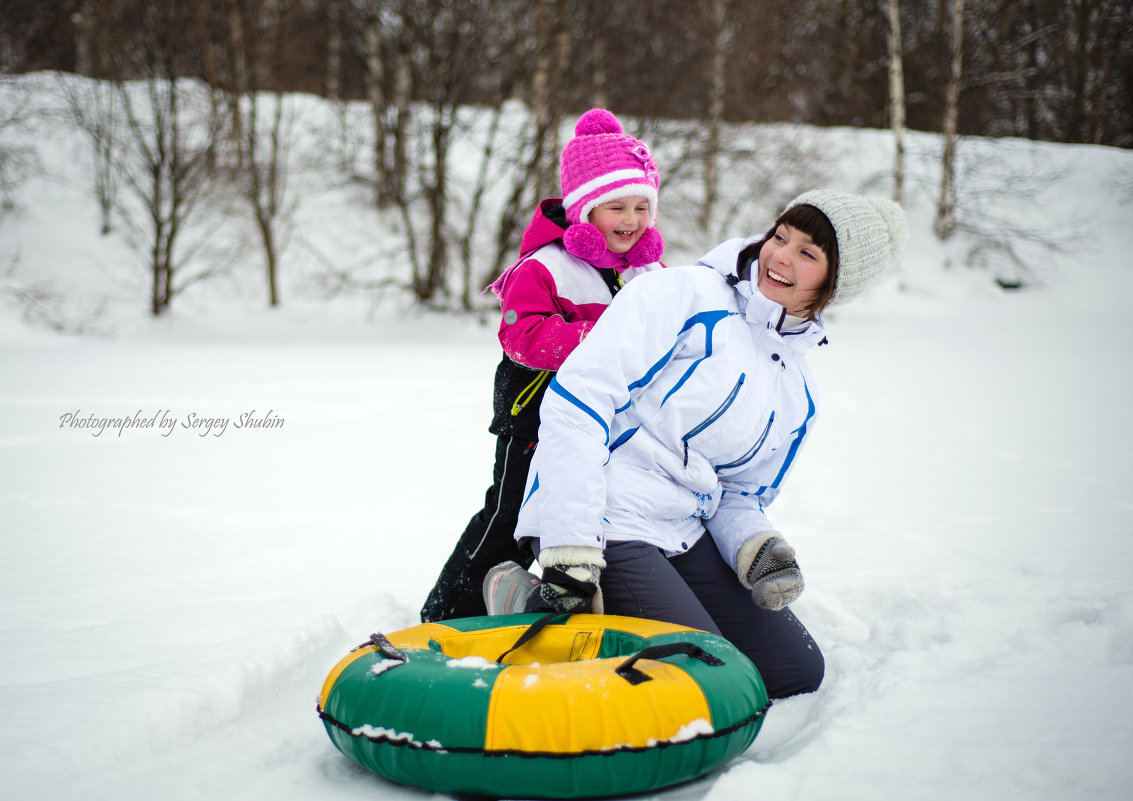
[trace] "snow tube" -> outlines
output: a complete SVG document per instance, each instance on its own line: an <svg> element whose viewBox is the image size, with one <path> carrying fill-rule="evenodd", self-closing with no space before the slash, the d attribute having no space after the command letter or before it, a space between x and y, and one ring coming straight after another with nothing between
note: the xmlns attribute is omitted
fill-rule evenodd
<svg viewBox="0 0 1133 801"><path fill-rule="evenodd" d="M671 624L619 616L520 614L457 619L420 625L386 635L376 634L341 660L329 673L318 698L318 712L334 745L358 764L393 782L456 795L558 799L642 793L690 780L720 767L747 748L757 735L770 702L758 671L742 653L718 635Z"/></svg>

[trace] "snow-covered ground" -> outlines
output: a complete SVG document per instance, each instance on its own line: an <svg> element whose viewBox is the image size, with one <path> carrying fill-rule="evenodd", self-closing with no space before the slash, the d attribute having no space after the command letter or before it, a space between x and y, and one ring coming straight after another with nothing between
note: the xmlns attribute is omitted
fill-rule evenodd
<svg viewBox="0 0 1133 801"><path fill-rule="evenodd" d="M426 592L490 479L493 440L486 431L497 348L493 325L437 314L290 299L277 311L260 310L262 292L230 283L179 299L169 319L147 320L143 293L134 305L112 303L99 321L109 336L63 336L24 320L14 295L0 297L0 768L8 797L26 799L419 799L431 793L391 785L356 767L334 749L315 714L315 695L332 664L371 633L413 625ZM828 317L831 343L812 357L824 391L818 434L771 514L799 551L809 589L794 606L826 653L828 673L819 693L776 703L752 748L723 771L650 799L1124 799L1133 777L1133 525L1133 426L1130 422L1133 271L1133 153L1102 148L967 142L992 167L1025 173L1033 162L1063 169L1038 197L1001 200L999 211L1057 233L1067 249L1040 254L1032 288L1000 292L962 249L942 249L931 237L931 191L910 191L911 246L903 275ZM50 275L58 314L75 315L118 258L97 236L83 196L44 178L30 178L17 191L21 207L2 221L0 252L8 293ZM842 130L820 132L847 154L835 184L856 190L885 168L886 135ZM137 417L155 427L98 431L95 421ZM737 234L766 227L737 220ZM238 427L243 414L269 425ZM926 154L935 138L914 136Z"/></svg>

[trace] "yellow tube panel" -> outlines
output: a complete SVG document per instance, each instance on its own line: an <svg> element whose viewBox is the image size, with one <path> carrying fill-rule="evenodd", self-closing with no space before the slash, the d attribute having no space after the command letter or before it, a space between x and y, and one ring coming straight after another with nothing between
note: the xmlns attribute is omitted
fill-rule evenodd
<svg viewBox="0 0 1133 801"><path fill-rule="evenodd" d="M629 747L640 748L654 745L659 740L682 738L711 731L711 717L707 700L698 684L682 669L666 662L642 659L635 665L653 679L634 686L613 671L625 658L615 658L568 663L512 665L503 670L495 683L489 709L485 745L486 751L519 751L569 754Z"/></svg>

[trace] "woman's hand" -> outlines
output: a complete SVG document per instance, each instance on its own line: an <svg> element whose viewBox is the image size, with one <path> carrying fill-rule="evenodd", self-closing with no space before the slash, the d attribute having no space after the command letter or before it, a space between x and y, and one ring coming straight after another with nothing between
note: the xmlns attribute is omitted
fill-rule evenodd
<svg viewBox="0 0 1133 801"><path fill-rule="evenodd" d="M738 575L742 584L751 590L753 600L758 606L775 611L783 609L797 598L804 589L804 583L794 550L777 531L766 531L755 535L742 545L737 559Z"/></svg>

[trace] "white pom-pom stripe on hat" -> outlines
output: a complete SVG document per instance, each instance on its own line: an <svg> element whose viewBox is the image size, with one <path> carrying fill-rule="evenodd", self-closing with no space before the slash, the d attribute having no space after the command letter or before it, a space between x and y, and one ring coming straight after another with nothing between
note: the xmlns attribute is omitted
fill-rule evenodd
<svg viewBox="0 0 1133 801"><path fill-rule="evenodd" d="M625 183L607 189L604 193L586 199L580 210L580 221L589 223L589 215L592 210L603 203L625 197L634 196L640 196L646 198L650 211L650 226L654 225L656 221L658 194L655 188L651 184Z"/></svg>
<svg viewBox="0 0 1133 801"><path fill-rule="evenodd" d="M624 169L610 172L591 179L576 188L563 199L563 205L568 207L577 203L590 193L600 188L618 181L636 181L644 183L647 178L646 171L639 169Z"/></svg>
<svg viewBox="0 0 1133 801"><path fill-rule="evenodd" d="M589 222L589 214L597 205L620 198L638 195L646 198L649 206L650 218L650 225L655 224L658 204L658 192L647 173L637 169L624 169L611 172L590 180L563 199L563 206L568 209L568 213L577 212L579 222Z"/></svg>

